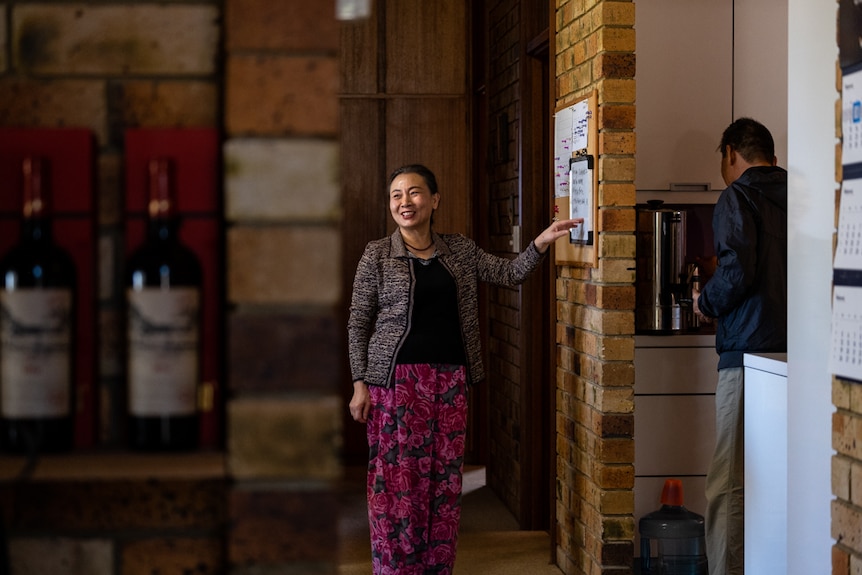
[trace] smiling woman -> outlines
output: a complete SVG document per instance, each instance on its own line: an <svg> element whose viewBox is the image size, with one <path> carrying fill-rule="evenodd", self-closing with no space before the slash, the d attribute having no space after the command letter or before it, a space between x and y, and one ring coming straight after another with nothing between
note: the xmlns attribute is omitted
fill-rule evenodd
<svg viewBox="0 0 862 575"><path fill-rule="evenodd" d="M406 565L422 565L425 572L452 573L460 521L467 414L467 389L484 378L479 340L478 281L510 286L522 283L542 260L548 246L584 220L555 221L513 260L490 255L461 234L436 234L432 219L442 200L434 172L422 165L405 165L394 171L388 181L390 214L398 228L391 236L368 243L356 270L348 324L350 361L354 392L349 408L354 421L366 423L370 456L366 489L374 575L397 572Z"/></svg>
<svg viewBox="0 0 862 575"><path fill-rule="evenodd" d="M389 193L390 212L401 233L404 244L416 256L430 251L434 244L431 237L431 226L433 222L433 215L439 205L440 197L435 176L432 172L423 166L405 166L397 170L390 176Z"/></svg>

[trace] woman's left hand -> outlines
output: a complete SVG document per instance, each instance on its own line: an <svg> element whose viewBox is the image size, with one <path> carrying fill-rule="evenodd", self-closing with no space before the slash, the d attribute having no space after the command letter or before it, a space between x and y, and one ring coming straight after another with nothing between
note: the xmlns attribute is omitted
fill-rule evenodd
<svg viewBox="0 0 862 575"><path fill-rule="evenodd" d="M537 249L541 253L545 253L549 245L553 243L558 239L568 234L571 229L583 224L585 218L576 218L571 219L555 221L535 238L534 243Z"/></svg>
<svg viewBox="0 0 862 575"><path fill-rule="evenodd" d="M349 411L354 420L361 423L367 423L368 416L371 406L371 399L368 387L363 380L357 380L354 384L354 393L349 405Z"/></svg>

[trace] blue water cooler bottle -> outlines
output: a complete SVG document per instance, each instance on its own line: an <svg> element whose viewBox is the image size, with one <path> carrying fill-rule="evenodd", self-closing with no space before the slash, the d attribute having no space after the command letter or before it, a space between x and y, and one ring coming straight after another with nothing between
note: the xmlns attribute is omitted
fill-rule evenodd
<svg viewBox="0 0 862 575"><path fill-rule="evenodd" d="M683 504L683 490L681 481L677 479L666 479L662 493L660 509L642 517L639 522L639 530L641 541L641 573L645 575L708 575L708 567L706 554L704 517L686 509Z"/></svg>

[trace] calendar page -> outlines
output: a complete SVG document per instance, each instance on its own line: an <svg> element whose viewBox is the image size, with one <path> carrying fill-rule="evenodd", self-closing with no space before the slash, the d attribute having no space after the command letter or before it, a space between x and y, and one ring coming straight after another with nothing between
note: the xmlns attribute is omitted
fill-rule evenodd
<svg viewBox="0 0 862 575"><path fill-rule="evenodd" d="M832 339L830 365L830 371L837 376L862 381L862 286L834 286L832 321Z"/></svg>
<svg viewBox="0 0 862 575"><path fill-rule="evenodd" d="M842 154L842 164L846 166L862 162L862 70L845 75L843 79L842 104L842 129L843 133Z"/></svg>
<svg viewBox="0 0 862 575"><path fill-rule="evenodd" d="M839 225L833 267L842 270L862 270L862 180L858 179L844 181L842 186L839 213Z"/></svg>

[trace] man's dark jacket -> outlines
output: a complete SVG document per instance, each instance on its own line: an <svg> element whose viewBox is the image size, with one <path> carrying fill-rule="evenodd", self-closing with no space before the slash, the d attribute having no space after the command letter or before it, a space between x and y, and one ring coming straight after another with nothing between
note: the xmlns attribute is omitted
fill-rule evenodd
<svg viewBox="0 0 862 575"><path fill-rule="evenodd" d="M750 167L722 193L716 205L713 218L714 245L718 263L715 273L705 286L698 302L701 310L706 316L717 317L716 349L720 357L718 369L743 366L743 354L747 352L787 352L787 172L780 167Z"/></svg>

